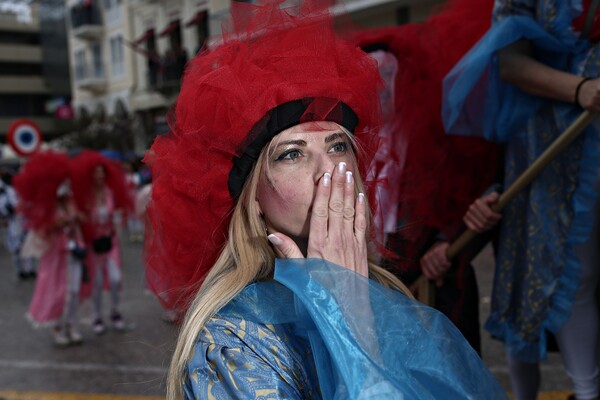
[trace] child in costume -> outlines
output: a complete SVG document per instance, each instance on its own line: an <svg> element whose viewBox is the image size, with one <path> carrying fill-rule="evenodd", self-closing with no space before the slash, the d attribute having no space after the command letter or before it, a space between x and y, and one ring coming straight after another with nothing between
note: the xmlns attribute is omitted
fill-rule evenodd
<svg viewBox="0 0 600 400"><path fill-rule="evenodd" d="M71 170L70 161L67 155L53 152L45 152L34 155L24 166L22 170L14 179L15 187L21 200L20 209L33 230L46 241L46 249L40 258L38 275L28 314L29 319L36 325L45 325L52 324L54 328L54 343L59 346L82 343L83 338L79 329L78 312L79 308L85 250L80 227L83 216L77 209L73 200L70 187Z"/></svg>
<svg viewBox="0 0 600 400"><path fill-rule="evenodd" d="M305 2L285 8L279 1L258 4L232 3L232 16L221 45L201 54L189 63L171 123L171 133L156 140L148 157L154 180L149 214L154 228L148 251L149 284L169 308L188 308L171 366L167 398L300 398L504 399L505 394L458 331L443 315L407 297L405 287L389 272L370 262L369 200L373 189L361 181L377 148L376 132L380 124L378 91L379 78L375 62L359 48L335 35L327 3Z"/></svg>
<svg viewBox="0 0 600 400"><path fill-rule="evenodd" d="M571 378L576 399L587 400L600 398L599 319L595 293L600 276L598 265L598 185L600 177L597 158L600 147L599 127L596 121L544 169L535 180L504 209L498 246L491 313L485 328L505 343L514 391L518 400L536 399L540 381L539 362L546 357L547 331L554 333L568 374ZM454 68L445 81L444 117L447 132L470 135L483 134L487 139L506 142L505 187L509 186L574 120L584 110L600 112L600 62L600 26L596 1L580 1L496 0L491 29Z"/></svg>
<svg viewBox="0 0 600 400"><path fill-rule="evenodd" d="M74 176L73 183L75 198L79 207L86 214L86 222L84 226L84 233L89 251L87 262L89 263L92 286L92 296L94 315L93 331L99 335L104 333L106 329L102 311L102 293L106 286L110 293L111 306L110 313L110 319L114 328L119 331L123 331L127 327L119 309L122 284L122 268L120 246L120 230L123 219L122 212L126 212L132 208L132 201L128 193L124 174L119 165L97 152L89 150L77 155L73 161L74 169Z"/></svg>

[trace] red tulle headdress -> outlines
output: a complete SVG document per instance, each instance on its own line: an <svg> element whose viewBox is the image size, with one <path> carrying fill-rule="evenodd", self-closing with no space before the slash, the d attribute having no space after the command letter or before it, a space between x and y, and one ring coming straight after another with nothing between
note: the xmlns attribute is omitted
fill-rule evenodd
<svg viewBox="0 0 600 400"><path fill-rule="evenodd" d="M45 229L51 226L54 220L57 198L57 191L61 184L71 178L70 158L66 154L49 151L45 151L36 154L30 158L13 181L14 187L19 197L19 209L23 214L29 226L37 230Z"/></svg>
<svg viewBox="0 0 600 400"><path fill-rule="evenodd" d="M118 163L93 150L85 150L78 154L72 161L73 167L73 172L72 187L77 207L86 214L90 214L94 205L94 184L95 186L94 171L97 166L103 166L105 173L105 178L106 184L112 193L115 208L127 211L132 209L133 200L129 196L124 172Z"/></svg>
<svg viewBox="0 0 600 400"><path fill-rule="evenodd" d="M452 0L447 2L432 16L424 22L365 31L357 35L356 42L364 48L384 49L393 54L398 63L398 71L394 79L393 113L385 120L392 130L390 135L392 139L390 154L396 158L397 166L392 173L388 173L397 186L391 203L398 205L398 227L402 236L411 242L422 227L437 228L452 239L468 206L489 187L497 176L497 167L500 154L499 146L479 138L451 136L445 134L441 119L442 80L458 60L471 48L490 26L493 0ZM420 247L412 245L413 250Z"/></svg>
<svg viewBox="0 0 600 400"><path fill-rule="evenodd" d="M302 111L293 118L275 123L279 130L296 122L330 120L344 124L355 117L354 135L363 151L359 164L363 176L375 151L374 135L368 134L380 125L378 90L380 80L375 62L355 45L340 38L333 30L333 20L326 3L314 1L308 1L283 9L281 1L265 1L258 4L232 2L231 19L225 24L222 43L189 62L174 112L170 121L170 134L157 138L147 158L153 172L153 191L149 214L154 233L147 243L147 275L150 286L168 308L184 308L197 286L214 263L226 242L228 225L235 198L245 179L245 172L253 156L278 131L270 128L281 109L299 103ZM241 164L242 172L236 171Z"/></svg>

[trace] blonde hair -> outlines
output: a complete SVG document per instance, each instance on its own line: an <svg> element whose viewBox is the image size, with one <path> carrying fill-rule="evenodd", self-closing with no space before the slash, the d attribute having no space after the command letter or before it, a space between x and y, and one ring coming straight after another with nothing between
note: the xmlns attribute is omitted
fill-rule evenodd
<svg viewBox="0 0 600 400"><path fill-rule="evenodd" d="M270 145L266 145L261 153L235 205L229 227L228 239L219 257L206 276L187 312L181 328L167 378L167 399L174 400L181 396L187 365L190 360L198 335L210 318L246 287L250 283L272 278L276 256L267 239L266 228L258 209L255 199L261 172ZM412 297L408 289L392 273L369 261L369 272L371 277L382 284L400 291ZM358 173L355 179L357 190L364 193L364 185ZM356 144L347 131L343 129L355 146ZM371 217L367 215L368 223Z"/></svg>

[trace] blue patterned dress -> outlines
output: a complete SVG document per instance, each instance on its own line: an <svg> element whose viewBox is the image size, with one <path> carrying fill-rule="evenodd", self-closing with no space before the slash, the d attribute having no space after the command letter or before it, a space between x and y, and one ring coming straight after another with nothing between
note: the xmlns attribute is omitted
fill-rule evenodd
<svg viewBox="0 0 600 400"><path fill-rule="evenodd" d="M527 362L535 362L546 357L546 331L554 332L567 320L578 283L580 264L574 253L575 246L587 241L595 221L594 206L597 198L598 164L596 158L600 151L599 129L597 121L546 168L537 179L505 208L497 254L491 313L485 327L492 335L503 340L511 356ZM483 134L487 139L506 142L505 187L509 186L575 119L583 110L573 105L531 96L499 79L496 51L520 39L530 40L534 45L534 57L552 67L587 77L600 77L600 46L580 38L580 34L572 26L572 20L581 15L583 7L581 0L496 0L492 28L468 54L459 62L445 79L443 114L446 130L452 133L472 135Z"/></svg>
<svg viewBox="0 0 600 400"><path fill-rule="evenodd" d="M251 284L208 322L199 334L188 369L184 390L186 399L384 399L424 400L507 399L506 395L472 348L450 321L442 314L407 297L339 266L318 259L276 260L275 281Z"/></svg>

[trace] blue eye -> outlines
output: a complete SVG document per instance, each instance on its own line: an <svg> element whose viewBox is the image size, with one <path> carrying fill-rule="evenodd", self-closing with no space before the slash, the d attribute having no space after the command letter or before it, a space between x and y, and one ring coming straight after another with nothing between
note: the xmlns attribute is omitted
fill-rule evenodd
<svg viewBox="0 0 600 400"><path fill-rule="evenodd" d="M275 161L288 160L294 161L301 156L301 154L300 150L294 149L296 150L290 150L283 153L277 157Z"/></svg>

